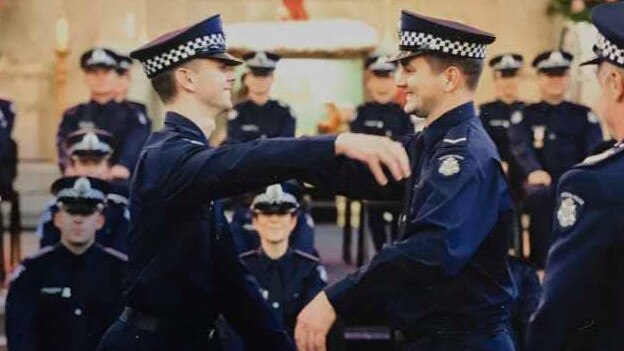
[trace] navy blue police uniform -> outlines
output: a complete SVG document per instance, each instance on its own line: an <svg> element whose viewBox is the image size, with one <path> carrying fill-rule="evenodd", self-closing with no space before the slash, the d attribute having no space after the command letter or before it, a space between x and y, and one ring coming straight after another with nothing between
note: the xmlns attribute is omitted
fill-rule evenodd
<svg viewBox="0 0 624 351"><path fill-rule="evenodd" d="M552 186L536 186L527 184L525 188L526 197L523 210L530 216L530 259L538 268L543 269L548 251L554 204L554 188L562 174L589 155L602 140L602 133L598 118L588 107L565 101L555 106L543 101L528 106L512 115L509 135L512 152L525 175L537 170L543 170L550 174L552 181ZM570 53L558 51L548 51L537 56L532 65L543 74L567 74L573 58Z"/></svg>
<svg viewBox="0 0 624 351"><path fill-rule="evenodd" d="M281 323L286 327L288 332L293 336L297 315L327 284L327 274L325 269L320 263L318 257L296 249L289 249L285 255L277 259L270 259L260 248L240 254L241 258L258 281L262 294L276 314Z"/></svg>
<svg viewBox="0 0 624 351"><path fill-rule="evenodd" d="M412 175L405 189L405 216L403 235L399 240L383 248L368 264L339 282L325 289L328 299L339 315L349 323L371 318L382 319L396 330L395 335L402 340L400 350L457 350L461 349L512 350L513 345L506 327L515 290L508 270L506 230L511 216L511 201L497 151L478 118L472 103L466 103L447 112L405 143L412 165ZM395 58L401 60L421 54L451 54L460 58L484 59L486 45L495 41L493 35L459 23L432 18L402 11L400 34L400 52ZM372 184L365 184L365 176L351 177L359 183L345 183L346 192L373 192ZM354 167L343 167L342 172L353 172Z"/></svg>
<svg viewBox="0 0 624 351"><path fill-rule="evenodd" d="M236 105L232 111L228 114L227 131L227 143L243 142L263 138L294 137L296 128L296 120L290 107L286 104L280 101L273 99L269 99L265 104L259 105L250 100L246 100ZM269 52L253 52L243 56L246 65L249 69L249 74L264 76L272 74L275 69L277 63L280 59L280 56Z"/></svg>
<svg viewBox="0 0 624 351"><path fill-rule="evenodd" d="M521 101L516 101L508 103L500 99L480 105L479 110L479 115L483 123L484 127L494 142L503 162L507 163L508 167L508 172L507 174L511 191L513 196L516 200L520 200L522 192L522 183L523 175L521 169L513 156L511 152L508 135L508 131L511 124L511 117L513 113L522 109L526 105ZM523 59L522 55L509 53L498 55L490 60L489 66L503 78L516 76L523 65Z"/></svg>
<svg viewBox="0 0 624 351"><path fill-rule="evenodd" d="M258 281L262 295L274 311L279 321L284 325L291 336L294 335L297 314L326 286L327 276L325 269L319 262L319 258L306 252L290 248L280 257L268 257L260 244L252 250L242 253L240 257ZM283 190L281 185L275 184L268 187L254 198L250 207L254 216L261 215L295 215L300 207L299 202L295 196ZM252 345L246 345L235 337L230 337L224 343L230 351L246 349L253 349ZM285 240L289 241L293 231Z"/></svg>
<svg viewBox="0 0 624 351"><path fill-rule="evenodd" d="M527 340L528 350L624 350L624 230L624 219L616 214L624 209L624 184L621 176L624 171L624 146L619 144L601 154L592 156L563 175L557 189L557 207L553 233L553 243L549 253L544 282L543 294L538 308L532 319ZM598 30L598 39L594 47L596 58L586 64L610 64L624 69L624 23L620 20L624 15L624 3L598 5L592 12L592 21Z"/></svg>
<svg viewBox="0 0 624 351"><path fill-rule="evenodd" d="M149 119L136 108L125 102L117 102L113 99L103 104L92 100L86 103L79 104L65 111L57 132L57 150L59 158L59 166L62 171L68 166L68 152L65 147L66 139L69 134L77 130L85 128L95 128L104 130L113 135L115 139L113 147L115 151L111 158L113 165L121 165L132 171L137 160L140 151L150 131ZM115 53L107 49L96 48L85 52L81 58L81 66L86 70L96 67L102 67L116 70L118 64Z"/></svg>
<svg viewBox="0 0 624 351"><path fill-rule="evenodd" d="M23 261L13 272L6 304L6 332L9 349L13 351L84 351L95 350L101 337L120 312L123 282L125 277L127 261L125 255L113 249L94 243L83 254L75 254L60 243L53 246L49 246ZM91 212L103 205L108 186L105 182L90 178L69 177L60 179L53 185L58 200L69 213L81 213L86 210Z"/></svg>
<svg viewBox="0 0 624 351"><path fill-rule="evenodd" d="M0 196L6 198L11 198L13 191L13 183L17 175L17 145L12 138L12 134L15 118L15 108L13 102L6 99L0 98Z"/></svg>
<svg viewBox="0 0 624 351"><path fill-rule="evenodd" d="M409 115L405 113L402 107L395 102L378 102L373 100L358 106L354 120L350 124L350 132L386 136L396 140L401 140L406 136L414 133L414 128ZM370 203L367 209L368 225L371 231L375 248L378 252L387 240L388 235L394 241L398 235L398 219L400 212L400 207L391 207ZM391 77L397 67L395 63L387 62L387 57L383 56L369 57L365 62L365 69L369 70L375 77Z"/></svg>
<svg viewBox="0 0 624 351"><path fill-rule="evenodd" d="M210 147L205 135L192 121L174 112L167 112L163 129L151 135L142 152L133 178L130 205L131 218L129 274L124 312L103 338L100 350L167 350L171 349L200 350L213 349L214 324L218 314L223 314L247 342L262 350L293 350L294 345L263 299L254 280L237 255L228 224L218 199L240 194L279 181L315 173L319 167L331 165L334 159L334 138L309 138L296 141L280 139L260 140L215 148ZM212 58L233 65L241 62L225 52L225 39L218 14L186 28L162 36L132 53L132 57L141 61L149 79L192 58Z"/></svg>
<svg viewBox="0 0 624 351"><path fill-rule="evenodd" d="M104 211L106 222L103 228L96 232L96 241L103 246L112 248L126 254L128 250L128 234L130 225L129 208L129 188L127 182L122 180L112 180L110 184L110 190L107 195ZM98 159L112 155L111 145L113 140L111 135L104 131L98 130L78 130L68 136L66 147L71 157L88 157ZM40 218L36 233L39 238L41 248L57 244L60 239L60 232L53 222L53 216L59 208L54 200L48 206Z"/></svg>
<svg viewBox="0 0 624 351"><path fill-rule="evenodd" d="M517 351L521 351L525 350L525 342L529 327L530 318L537 308L542 290L537 271L531 263L522 258L513 256L509 256L509 265L512 278L517 289L517 294L512 304L511 315L509 322L509 330L513 337Z"/></svg>

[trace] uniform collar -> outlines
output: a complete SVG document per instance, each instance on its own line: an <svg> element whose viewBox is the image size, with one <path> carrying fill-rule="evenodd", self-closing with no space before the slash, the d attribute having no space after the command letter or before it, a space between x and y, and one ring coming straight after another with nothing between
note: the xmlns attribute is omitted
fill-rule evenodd
<svg viewBox="0 0 624 351"><path fill-rule="evenodd" d="M451 128L476 116L473 102L468 102L453 109L447 112L437 119L423 130L423 140L427 148L433 145L445 135Z"/></svg>
<svg viewBox="0 0 624 351"><path fill-rule="evenodd" d="M194 141L195 140L199 141L208 146L208 141L206 137L199 127L193 122L189 119L175 112L167 111L165 119L165 125L176 129L187 136L192 136Z"/></svg>

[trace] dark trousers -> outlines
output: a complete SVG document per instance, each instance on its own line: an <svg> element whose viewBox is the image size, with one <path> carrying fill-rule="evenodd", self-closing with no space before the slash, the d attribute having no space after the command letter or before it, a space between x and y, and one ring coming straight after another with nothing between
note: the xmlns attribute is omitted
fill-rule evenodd
<svg viewBox="0 0 624 351"><path fill-rule="evenodd" d="M109 328L103 337L98 347L98 351L169 351L173 350L196 351L216 351L221 350L217 336L214 334L190 333L192 332L177 334L152 332L140 329L119 320Z"/></svg>
<svg viewBox="0 0 624 351"><path fill-rule="evenodd" d="M526 186L526 197L524 203L524 212L530 216L529 234L530 250L529 260L539 269L544 269L549 248L551 241L551 233L553 218L554 207L555 205L553 187L537 186Z"/></svg>
<svg viewBox="0 0 624 351"><path fill-rule="evenodd" d="M495 333L474 333L453 337L424 336L416 340L398 341L396 351L463 351L467 350L474 351L514 351L515 349L511 338L506 330L502 330Z"/></svg>

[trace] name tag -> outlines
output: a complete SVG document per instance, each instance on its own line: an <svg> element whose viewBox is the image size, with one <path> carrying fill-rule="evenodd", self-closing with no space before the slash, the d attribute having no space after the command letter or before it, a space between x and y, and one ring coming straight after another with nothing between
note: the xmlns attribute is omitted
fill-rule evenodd
<svg viewBox="0 0 624 351"><path fill-rule="evenodd" d="M490 120L489 123L490 126L495 127L501 127L506 129L509 128L510 123L508 122L510 121L502 120Z"/></svg>
<svg viewBox="0 0 624 351"><path fill-rule="evenodd" d="M384 124L384 122L382 121L372 120L368 120L364 122L364 124L366 127L377 128L383 128Z"/></svg>
<svg viewBox="0 0 624 351"><path fill-rule="evenodd" d="M241 128L243 131L248 132L255 132L259 131L259 127L256 125L248 124L246 125L242 125Z"/></svg>

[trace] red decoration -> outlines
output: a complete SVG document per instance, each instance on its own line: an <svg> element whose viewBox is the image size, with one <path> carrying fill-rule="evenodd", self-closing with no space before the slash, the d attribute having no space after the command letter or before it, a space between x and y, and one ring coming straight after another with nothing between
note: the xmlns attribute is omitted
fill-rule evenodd
<svg viewBox="0 0 624 351"><path fill-rule="evenodd" d="M283 0L284 5L288 11L288 20L308 20L309 18L308 14L304 6L304 0Z"/></svg>

